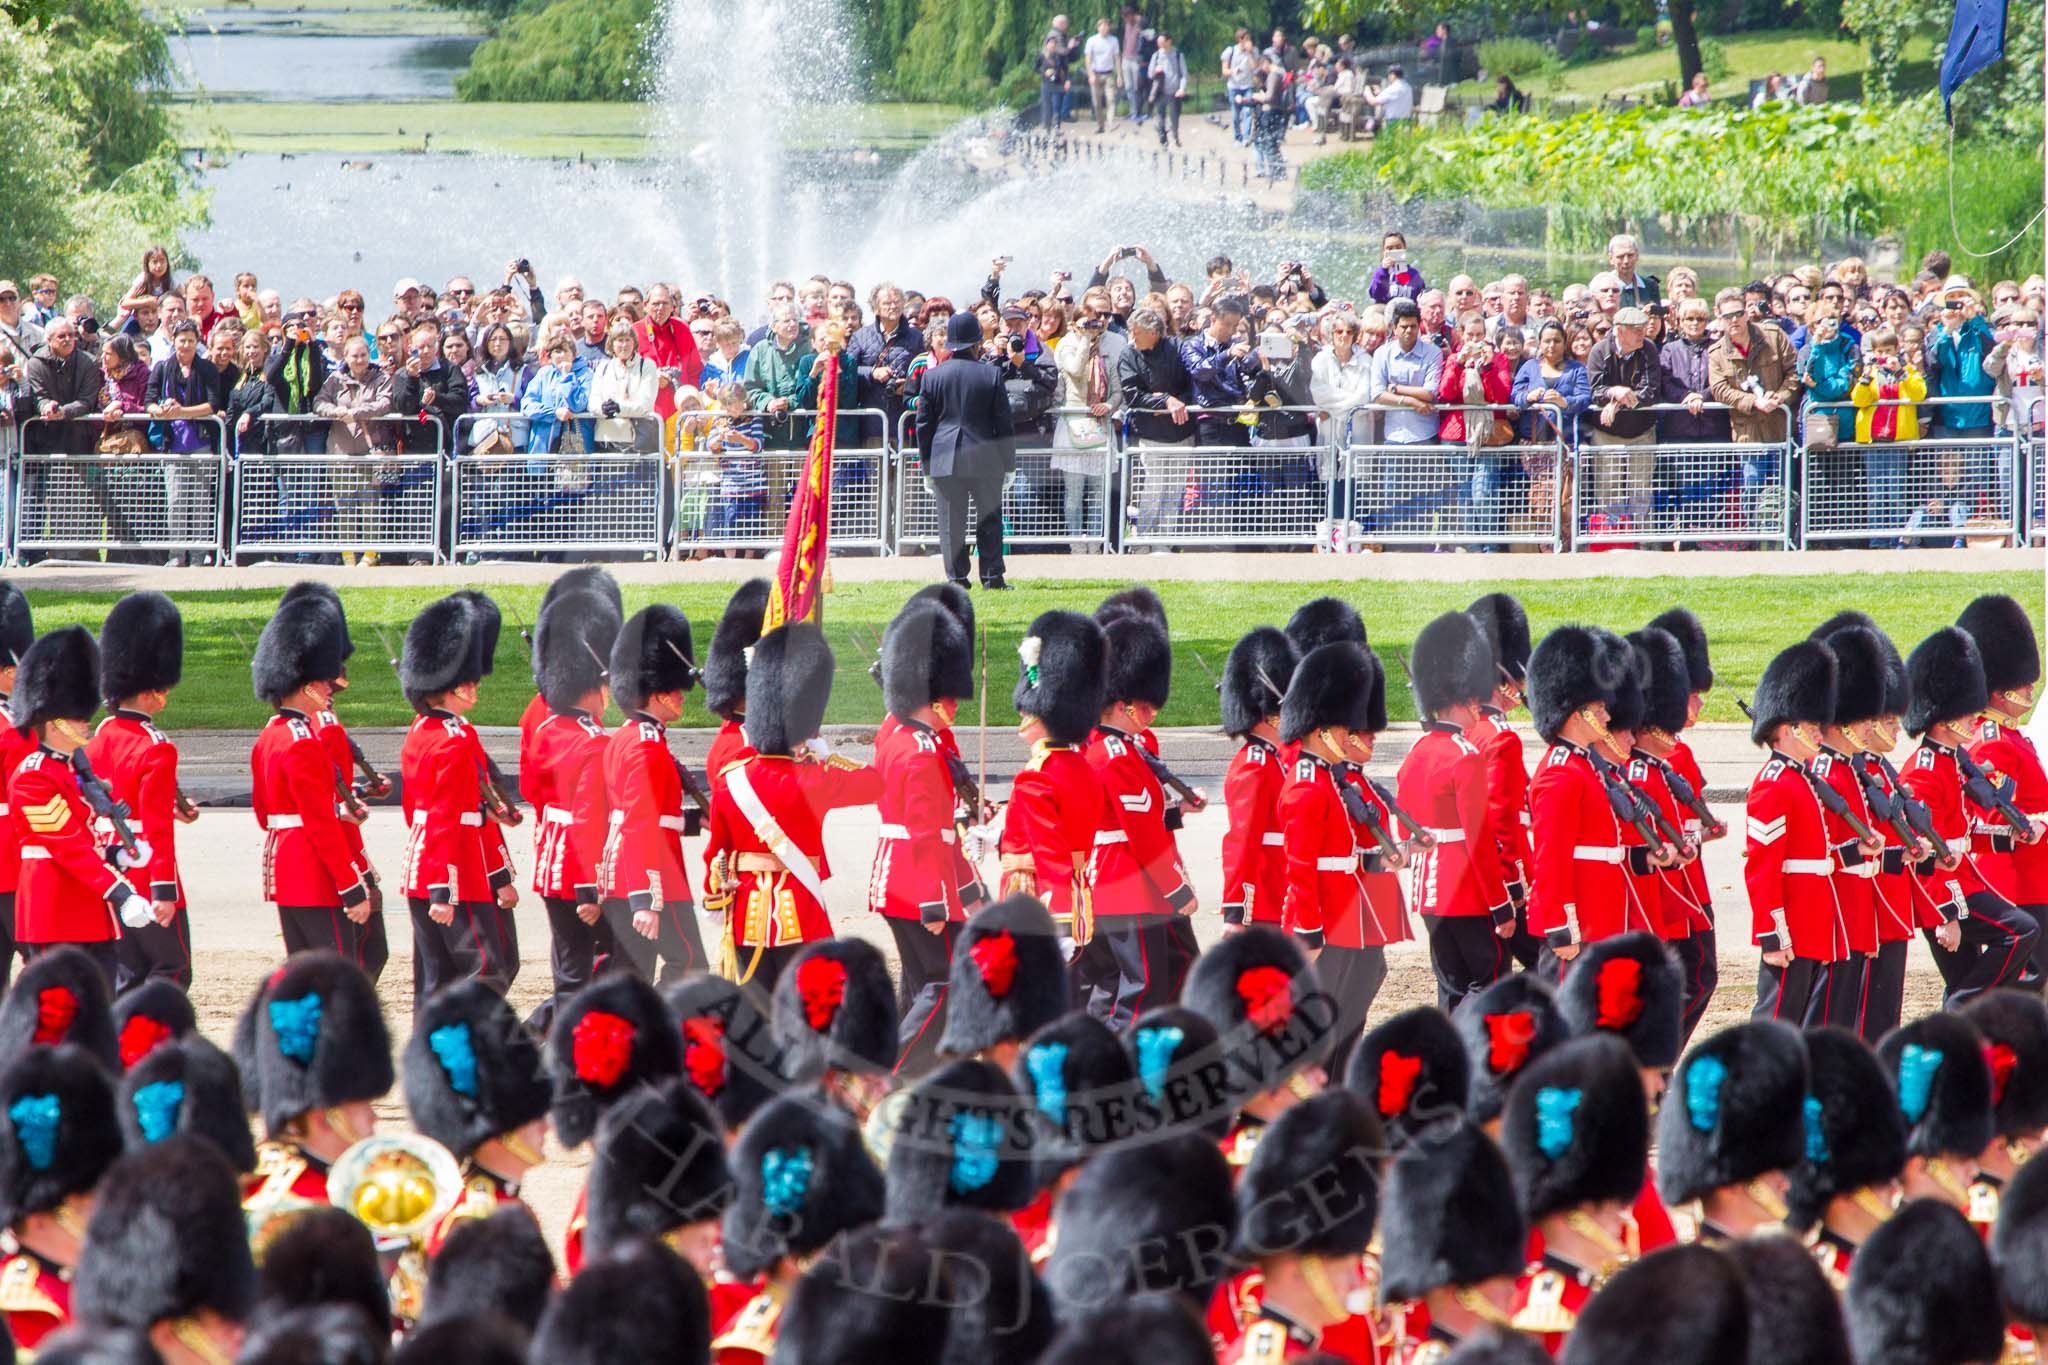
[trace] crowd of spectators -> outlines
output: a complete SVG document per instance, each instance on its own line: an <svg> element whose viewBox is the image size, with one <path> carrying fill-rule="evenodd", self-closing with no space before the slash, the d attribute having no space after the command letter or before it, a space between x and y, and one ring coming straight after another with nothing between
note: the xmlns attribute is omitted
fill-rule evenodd
<svg viewBox="0 0 2048 1365"><path fill-rule="evenodd" d="M844 478L878 479L874 449L909 442L922 374L960 349L1000 370L1021 452L1011 496L1033 523L1101 547L1130 529L1168 537L1191 506L1215 497L1191 451L1300 446L1304 480L1336 478L1331 449L1348 444L1396 453L1388 476L1455 488L1444 539L1482 548L1511 521L1528 485L1571 474L1543 452L1580 449L1581 496L1611 528L1651 529L1711 467L1739 481L1744 516L1782 480L1788 440L1826 468L1843 524L1869 526L1873 545L1958 544L2011 470L1971 439L2041 427L2043 278L1979 287L1934 255L1899 283L1881 283L1854 257L1709 292L1688 267L1646 274L1634 239L1614 237L1604 272L1555 288L1523 278L1426 280L1400 232L1387 233L1378 269L1347 299L1294 260L1261 277L1223 256L1177 280L1143 246L1117 246L1080 282L1062 270L1045 287L1019 288L1002 257L961 305L930 289L811 276L737 303L660 281L598 298L569 276L544 295L530 261L513 261L487 289L460 275L438 289L403 278L379 307L355 289L291 298L244 272L222 293L204 273L175 278L167 252L151 250L130 290L105 310L46 275L0 283L0 441L33 454L297 453L532 457L537 467L574 466L546 456L665 451L675 464L677 553L708 554L690 543L773 533L824 376L838 364ZM191 462L165 462L163 498L174 521L205 474ZM1134 449L1130 487L1114 487L1113 443ZM976 342L948 341L958 308L977 314Z"/></svg>

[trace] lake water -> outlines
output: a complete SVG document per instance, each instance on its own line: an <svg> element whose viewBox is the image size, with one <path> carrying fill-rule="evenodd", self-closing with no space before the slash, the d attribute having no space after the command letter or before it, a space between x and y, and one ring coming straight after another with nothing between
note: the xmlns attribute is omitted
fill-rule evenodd
<svg viewBox="0 0 2048 1365"><path fill-rule="evenodd" d="M185 88L201 88L215 98L274 100L405 100L453 98L455 78L466 68L479 37L359 36L314 35L242 30L213 33L196 24L171 45Z"/></svg>

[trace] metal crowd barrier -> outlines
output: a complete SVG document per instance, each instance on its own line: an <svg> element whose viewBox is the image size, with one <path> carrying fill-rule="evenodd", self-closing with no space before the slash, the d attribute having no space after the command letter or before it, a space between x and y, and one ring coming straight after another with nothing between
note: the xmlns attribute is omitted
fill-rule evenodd
<svg viewBox="0 0 2048 1365"><path fill-rule="evenodd" d="M296 555L368 552L424 556L443 562L440 427L435 423L436 450L401 455L394 449L353 455L320 450L336 419L306 415L271 414L262 418L264 439L252 448L246 434L240 438L244 448L233 462L233 513L229 520L228 554L237 561L244 555ZM395 422L371 422L375 439L395 441Z"/></svg>
<svg viewBox="0 0 2048 1365"><path fill-rule="evenodd" d="M665 460L657 439L643 450L548 453L475 453L477 427L487 426L482 438L487 444L497 428L510 426L509 414L469 414L458 420L453 489L453 515L449 551L452 555L555 552L623 552L658 557L665 547ZM579 413L571 421L596 420L601 414ZM648 419L646 429L659 433L658 424Z"/></svg>
<svg viewBox="0 0 2048 1365"><path fill-rule="evenodd" d="M1112 521L1104 514L1115 498L1120 468L1119 420L1114 414L1097 419L1103 432L1100 445L1084 448L1055 446L1062 422L1091 416L1082 408L1061 408L1047 415L1054 433L1017 448L1017 475L1006 484L1003 495L1004 540L1011 545L1072 545L1078 552L1103 553L1111 547ZM916 447L911 412L900 419L895 465L891 543L894 553L936 551L939 541L938 510Z"/></svg>
<svg viewBox="0 0 2048 1365"><path fill-rule="evenodd" d="M1357 415L1409 411L1368 405L1348 413L1339 442L1345 469L1338 515L1338 548L1353 552L1370 546L1447 545L1484 548L1522 544L1561 550L1565 541L1561 515L1566 454L1561 435L1539 440L1475 448L1463 443L1356 443ZM1434 412L1463 411L1485 420L1502 409L1494 406L1439 405ZM1538 404L1551 418L1550 429L1557 434L1563 420L1562 409ZM1517 426L1524 410L1513 410Z"/></svg>
<svg viewBox="0 0 2048 1365"><path fill-rule="evenodd" d="M23 451L17 458L11 555L80 549L171 554L220 551L221 519L226 500L226 465L219 448L226 433L220 418L179 419L211 429L215 450L176 455L152 449L138 454L94 453L107 423L98 415L74 419L30 417L21 422ZM34 446L55 445L60 450L76 432L87 453L28 453ZM169 422L129 413L113 425L169 428Z"/></svg>
<svg viewBox="0 0 2048 1365"><path fill-rule="evenodd" d="M1744 543L1792 546L1792 442L1744 443L1660 441L1639 445L1600 445L1592 440L1598 410L1590 407L1580 418L1580 442L1574 454L1571 502L1574 549L1593 550L1664 543ZM1666 414L1689 411L1683 403L1640 406L1636 411ZM1725 404L1705 403L1701 411L1728 411ZM1786 409L1787 424L1797 421L1795 411Z"/></svg>
<svg viewBox="0 0 2048 1365"><path fill-rule="evenodd" d="M2022 443L2015 431L1989 426L1965 429L1981 435L1858 443L1854 440L1856 407L1840 404L1839 441L1833 449L1805 447L1801 527L1804 544L1832 541L1866 542L1874 548L1936 547L1992 539L2009 543L2019 535L2019 481L2023 475ZM1924 433L1938 420L1943 408L1969 404L1988 410L1991 400L1987 397L1880 401L1872 409L1919 409L1919 430Z"/></svg>
<svg viewBox="0 0 2048 1365"><path fill-rule="evenodd" d="M780 424L794 448L765 449L759 454L681 448L687 438L679 420L673 457L674 509L673 549L679 556L694 551L764 551L780 547L790 500L807 466L809 421L817 410L793 410L788 417L805 421L775 424L758 412L772 441ZM881 553L887 548L887 489L893 455L886 437L886 415L880 409L840 409L829 504L831 541L834 549Z"/></svg>
<svg viewBox="0 0 2048 1365"><path fill-rule="evenodd" d="M2048 541L2048 437L2044 437L2043 426L2044 411L2048 411L2048 399L2034 398L2024 421L2016 422L2019 444L2023 457L2018 463L2025 481L2022 503L2026 510L2026 538L2029 543Z"/></svg>
<svg viewBox="0 0 2048 1365"><path fill-rule="evenodd" d="M1181 445L1128 441L1123 451L1124 503L1130 514L1121 540L1126 549L1216 545L1314 546L1323 542L1332 515L1334 466L1329 448L1319 442L1314 429L1296 443L1259 443L1256 423L1244 420L1263 414L1295 413L1315 419L1317 407L1247 407L1228 409L1188 408L1190 444ZM1197 425L1202 418L1249 426L1252 445L1202 444Z"/></svg>

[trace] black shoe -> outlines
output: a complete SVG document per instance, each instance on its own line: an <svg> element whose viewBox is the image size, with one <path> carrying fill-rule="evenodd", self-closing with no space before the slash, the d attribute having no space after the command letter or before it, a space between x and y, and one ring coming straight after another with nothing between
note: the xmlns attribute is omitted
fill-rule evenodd
<svg viewBox="0 0 2048 1365"><path fill-rule="evenodd" d="M1012 591L1012 587L1006 582L1003 576L998 575L994 577L983 580L982 586L985 590L996 591Z"/></svg>
<svg viewBox="0 0 2048 1365"><path fill-rule="evenodd" d="M969 589L971 585L969 579L962 577L960 578L950 578L947 580L950 585L955 586L963 590Z"/></svg>

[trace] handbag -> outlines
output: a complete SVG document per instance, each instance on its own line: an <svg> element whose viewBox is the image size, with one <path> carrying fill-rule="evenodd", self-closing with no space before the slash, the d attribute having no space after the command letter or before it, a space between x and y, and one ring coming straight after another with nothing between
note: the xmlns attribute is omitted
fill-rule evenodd
<svg viewBox="0 0 2048 1365"><path fill-rule="evenodd" d="M1514 444L1519 437L1515 424L1506 419L1496 416L1491 419L1491 425L1484 441L1486 447L1499 447Z"/></svg>
<svg viewBox="0 0 2048 1365"><path fill-rule="evenodd" d="M1829 451L1838 448L1840 435L1838 413L1832 408L1815 407L1808 410L1805 420L1805 438L1807 450L1816 451Z"/></svg>
<svg viewBox="0 0 2048 1365"><path fill-rule="evenodd" d="M96 453L114 455L140 455L146 451L147 445L143 430L137 426L109 426L101 435L96 446Z"/></svg>

